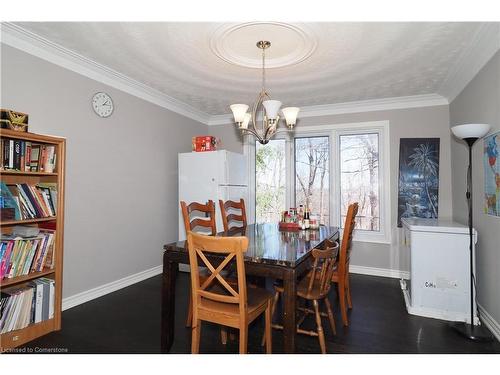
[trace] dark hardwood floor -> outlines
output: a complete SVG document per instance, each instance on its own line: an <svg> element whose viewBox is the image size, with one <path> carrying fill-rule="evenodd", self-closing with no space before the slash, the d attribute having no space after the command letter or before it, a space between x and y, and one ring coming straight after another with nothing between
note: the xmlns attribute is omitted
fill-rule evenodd
<svg viewBox="0 0 500 375"><path fill-rule="evenodd" d="M330 297L334 301L337 335L333 336L325 322L327 353L500 353L500 343L496 341L489 343L476 343L465 340L452 330L445 321L407 315L398 280L371 276L352 275L353 309L350 313L350 328L342 327L335 292ZM36 353L42 347L70 353L160 353L160 304L161 276L157 276L63 312L62 329L25 345ZM190 330L184 327L187 303L188 274L180 272L177 284L176 302L176 331L171 353L190 353ZM238 353L238 340L229 343L225 346L220 343L219 327L203 323L200 353ZM250 353L265 353L260 345L263 329L263 318L257 320L250 328L248 349ZM297 342L297 353L321 353L317 338L299 335ZM273 330L273 353L281 353L283 345L281 331Z"/></svg>

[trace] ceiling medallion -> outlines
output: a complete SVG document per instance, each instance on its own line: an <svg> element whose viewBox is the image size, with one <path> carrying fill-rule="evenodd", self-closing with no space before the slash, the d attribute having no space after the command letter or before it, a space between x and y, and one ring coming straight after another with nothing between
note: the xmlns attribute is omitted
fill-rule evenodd
<svg viewBox="0 0 500 375"><path fill-rule="evenodd" d="M288 66L300 63L312 55L316 49L317 45L317 38L312 31L307 28L303 25L298 26L280 22L249 22L241 24L226 24L218 28L212 35L210 39L210 47L213 53L223 60L229 63L240 66L252 68L261 68L261 62L252 49L251 46L255 40L265 36L273 41L274 45L279 47L274 49L272 54L267 56L266 66L269 68L275 68Z"/></svg>
<svg viewBox="0 0 500 375"><path fill-rule="evenodd" d="M257 47L262 50L262 88L253 106L252 113L247 113L249 106L245 104L234 104L230 106L234 116L235 123L244 135L251 134L255 136L259 143L263 144L267 144L272 136L275 134L280 119L279 112L282 103L277 100L272 100L265 87L265 50L271 47L271 42L264 40L256 42ZM281 110L284 116L289 130L292 130L295 125L299 107L288 107ZM262 114L260 117L262 121L258 126L258 114L259 108ZM252 123L252 127L249 127L250 120Z"/></svg>

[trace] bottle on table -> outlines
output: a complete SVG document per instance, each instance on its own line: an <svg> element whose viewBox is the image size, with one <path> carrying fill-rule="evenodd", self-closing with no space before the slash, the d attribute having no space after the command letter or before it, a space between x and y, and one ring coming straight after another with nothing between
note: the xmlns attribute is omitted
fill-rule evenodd
<svg viewBox="0 0 500 375"><path fill-rule="evenodd" d="M304 214L304 224L306 229L309 229L310 225L310 214L308 209L306 207Z"/></svg>

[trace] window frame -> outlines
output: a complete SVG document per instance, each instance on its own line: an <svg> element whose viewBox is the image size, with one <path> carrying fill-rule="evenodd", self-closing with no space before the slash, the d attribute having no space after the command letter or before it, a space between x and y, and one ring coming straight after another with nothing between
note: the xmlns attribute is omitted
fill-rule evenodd
<svg viewBox="0 0 500 375"><path fill-rule="evenodd" d="M303 133L299 133L292 137L291 138L292 148L291 152L292 176L292 184L293 190L289 193L291 193L291 201L294 203L288 207L298 207L296 200L296 196L297 194L295 161L296 157L295 143L296 139L305 138L323 138L328 137L329 152L328 163L328 176L329 174L328 182L328 186L329 192L328 197L329 203L328 207L329 217L329 222L331 226L339 226L332 223L332 205L330 201L332 196L331 194L332 182L332 178L331 174L332 168L331 152L332 150L331 145L332 139L331 135L326 133L322 134L313 132L307 132L304 136Z"/></svg>
<svg viewBox="0 0 500 375"><path fill-rule="evenodd" d="M286 187L286 208L295 205L295 138L314 137L329 137L330 154L329 159L329 205L330 225L340 227L341 208L340 187L340 136L358 134L377 133L379 142L379 197L380 231L354 230L354 241L390 244L392 228L390 186L390 147L389 120L336 124L330 124L315 126L296 127L292 133L282 128L276 133L274 139L285 139ZM244 137L243 148L244 153L247 157L249 181L249 193L248 218L249 223L253 223L255 219L255 140L253 136L248 135Z"/></svg>

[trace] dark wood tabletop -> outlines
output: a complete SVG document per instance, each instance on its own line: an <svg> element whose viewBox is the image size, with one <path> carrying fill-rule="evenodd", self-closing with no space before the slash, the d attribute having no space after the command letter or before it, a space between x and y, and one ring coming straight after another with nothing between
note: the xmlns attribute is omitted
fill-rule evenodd
<svg viewBox="0 0 500 375"><path fill-rule="evenodd" d="M246 229L238 229L227 232L221 232L217 236L239 236L243 235L249 237L249 247L245 254L245 266L246 274L253 276L269 277L283 281L284 289L283 297L284 303L284 352L293 353L295 348L296 306L296 280L310 268L309 262L312 249L320 246L325 239L338 240L338 228L322 226L317 230L283 231L279 230L278 225L273 223L247 225ZM169 352L174 336L175 284L179 263L189 264L189 259L186 240L164 245L163 268L162 305L162 330L161 341L162 352ZM214 255L211 261L217 262L217 256Z"/></svg>

